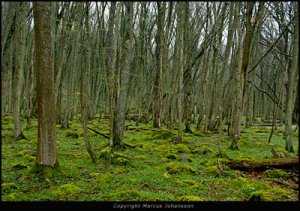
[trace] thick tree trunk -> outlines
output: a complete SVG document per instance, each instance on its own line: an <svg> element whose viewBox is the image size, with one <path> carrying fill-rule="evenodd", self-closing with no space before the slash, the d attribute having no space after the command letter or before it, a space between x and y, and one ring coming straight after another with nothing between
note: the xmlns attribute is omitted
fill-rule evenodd
<svg viewBox="0 0 300 211"><path fill-rule="evenodd" d="M54 87L54 77L52 65L51 34L51 26L49 20L51 9L50 3L38 3L34 2L34 17L35 25L34 23L35 33L35 50L36 60L35 65L37 84L38 113L38 136L37 157L36 161L37 165L54 167L57 162L56 137L56 114L55 110Z"/></svg>

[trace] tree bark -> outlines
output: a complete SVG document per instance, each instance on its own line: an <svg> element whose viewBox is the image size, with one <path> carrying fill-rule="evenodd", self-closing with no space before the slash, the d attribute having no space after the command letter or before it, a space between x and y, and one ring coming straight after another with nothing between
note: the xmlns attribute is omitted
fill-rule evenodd
<svg viewBox="0 0 300 211"><path fill-rule="evenodd" d="M294 34L292 42L292 54L291 65L289 69L288 70L288 80L287 89L286 100L285 129L285 134L286 144L285 149L289 152L294 152L293 146L292 133L292 120L294 105L294 100L295 92L294 94L295 84L295 79L297 76L298 65L299 51L299 46L298 48L299 42L299 13L298 8L299 7L295 6L296 18L294 30Z"/></svg>
<svg viewBox="0 0 300 211"><path fill-rule="evenodd" d="M283 158L279 159L269 160L257 162L253 161L233 161L225 162L224 164L230 168L232 169L244 171L262 171L270 169L276 169L299 170L299 159L297 158Z"/></svg>
<svg viewBox="0 0 300 211"><path fill-rule="evenodd" d="M27 9L26 4L28 3L22 2L17 2L19 3L15 3L16 9L16 45L15 52L16 62L15 67L13 70L14 75L13 80L13 94L12 99L13 109L14 131L14 136L15 140L19 140L23 138L24 138L24 136L21 129L20 114L21 100L21 95L23 84L24 76L23 78L24 65L25 43L26 16Z"/></svg>
<svg viewBox="0 0 300 211"><path fill-rule="evenodd" d="M156 128L160 128L161 126L161 116L162 102L162 98L163 68L163 57L162 53L163 43L163 30L164 24L163 26L164 14L164 10L163 3L157 2L158 13L157 18L157 33L155 38L156 44L156 69L154 82L153 95L153 127Z"/></svg>
<svg viewBox="0 0 300 211"><path fill-rule="evenodd" d="M49 18L51 13L51 7L49 2L43 3L34 2L34 17L35 25L34 23L35 37L35 54L36 58L35 65L37 84L38 114L38 136L37 157L36 162L38 165L54 167L57 162L56 137L56 115L55 110L54 87L54 77L52 65L51 24L50 26Z"/></svg>

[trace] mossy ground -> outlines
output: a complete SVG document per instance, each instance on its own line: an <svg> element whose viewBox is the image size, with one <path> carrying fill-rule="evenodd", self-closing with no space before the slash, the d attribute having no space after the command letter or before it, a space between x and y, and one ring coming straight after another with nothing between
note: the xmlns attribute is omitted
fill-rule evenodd
<svg viewBox="0 0 300 211"><path fill-rule="evenodd" d="M37 121L32 119L32 126L23 132L28 140L13 141L13 131L12 118L4 117L2 123L2 201L43 201L47 200L96 201L183 201L193 200L200 201L245 201L257 197L262 200L279 201L295 201L299 200L298 191L276 181L270 177L270 173L262 172L257 174L238 171L224 167L222 173L217 166L228 159L236 160L240 159L261 160L271 157L270 148L284 149L285 143L282 132L283 128L279 128L274 133L271 144L268 144L268 138L271 127L258 126L244 129L239 142L239 150L229 150L231 141L224 135L221 141L222 151L226 154L226 158L219 158L217 145L218 133L204 134L192 127L194 134L184 134L182 144L172 144L172 138L176 136L177 130L171 131L163 127L161 130L153 130L151 124L141 124L137 127L133 121L125 121L129 128L135 127L139 129L125 131L124 142L134 146L117 152L119 158L118 162L109 163L105 151L109 152L108 145L108 140L89 130L89 138L93 145L98 160L97 164L93 164L86 150L82 134L83 134L82 124L76 118L70 122L70 129L64 130L57 124L57 143L59 164L62 174L54 174L51 180L44 180L31 172L36 154L37 134ZM107 120L103 120L100 124L96 119L92 121L93 127L102 133L108 134L109 129ZM298 149L298 131L293 134L294 142L294 149ZM183 153L189 157L189 162L178 159ZM295 157L298 150L294 153L289 153L288 156ZM283 177L288 183L293 181L289 178ZM22 120L23 129L27 123Z"/></svg>

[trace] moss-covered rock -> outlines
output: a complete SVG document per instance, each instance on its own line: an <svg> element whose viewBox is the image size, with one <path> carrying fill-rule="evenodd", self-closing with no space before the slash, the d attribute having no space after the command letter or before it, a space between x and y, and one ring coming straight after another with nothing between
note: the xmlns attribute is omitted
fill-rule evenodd
<svg viewBox="0 0 300 211"><path fill-rule="evenodd" d="M196 171L193 167L187 164L183 163L177 164L179 163L171 163L167 164L167 165L166 169L169 174L175 174L184 172L191 173L195 173Z"/></svg>
<svg viewBox="0 0 300 211"><path fill-rule="evenodd" d="M71 183L62 185L57 189L53 191L53 194L58 197L59 197L59 200L64 200L66 197L79 195L80 194L82 190L77 186Z"/></svg>
<svg viewBox="0 0 300 211"><path fill-rule="evenodd" d="M113 179L112 175L110 173L106 172L107 173L96 175L95 178L96 176L96 181L101 184L102 183L107 183L112 181Z"/></svg>
<svg viewBox="0 0 300 211"><path fill-rule="evenodd" d="M276 170L269 170L265 171L266 176L269 178L288 178L289 176L289 174L288 173L284 171L279 169L274 169Z"/></svg>
<svg viewBox="0 0 300 211"><path fill-rule="evenodd" d="M189 154L190 153L190 149L188 148L189 147L183 144L177 144L173 146L173 149L177 151L179 153L184 153Z"/></svg>
<svg viewBox="0 0 300 211"><path fill-rule="evenodd" d="M141 193L139 191L133 190L125 190L127 191L118 192L114 195L119 199L117 200L131 201L135 201L140 199L141 197Z"/></svg>
<svg viewBox="0 0 300 211"><path fill-rule="evenodd" d="M203 201L203 199L201 197L197 196L189 195L191 196L181 196L176 199L179 201Z"/></svg>
<svg viewBox="0 0 300 211"><path fill-rule="evenodd" d="M276 149L276 152L281 153L285 156L283 157L289 158L287 157L291 157L291 154L283 148L280 147Z"/></svg>
<svg viewBox="0 0 300 211"><path fill-rule="evenodd" d="M252 192L248 199L248 201L271 201L272 199L272 198L268 192L264 191L254 191L256 192Z"/></svg>
<svg viewBox="0 0 300 211"><path fill-rule="evenodd" d="M205 174L211 176L216 177L221 175L221 173L219 169L215 166L209 166L203 169L203 170Z"/></svg>
<svg viewBox="0 0 300 211"><path fill-rule="evenodd" d="M192 162L193 161L187 154L183 153L179 155L177 159L178 160L184 162Z"/></svg>

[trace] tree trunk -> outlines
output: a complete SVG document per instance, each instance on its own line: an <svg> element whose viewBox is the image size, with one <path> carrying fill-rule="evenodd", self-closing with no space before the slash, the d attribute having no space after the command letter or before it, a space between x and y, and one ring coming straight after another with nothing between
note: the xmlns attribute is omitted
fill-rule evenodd
<svg viewBox="0 0 300 211"><path fill-rule="evenodd" d="M285 128L285 134L286 144L285 149L289 152L294 152L292 138L292 120L294 105L294 98L295 92L294 94L295 84L295 79L297 76L298 65L299 51L298 44L299 46L299 14L298 7L295 6L296 14L296 21L294 30L294 34L292 42L292 56L290 68L288 70L288 81L287 88L286 101Z"/></svg>
<svg viewBox="0 0 300 211"><path fill-rule="evenodd" d="M133 7L132 3L125 3L126 13L125 25L125 29L123 34L123 38L122 51L120 54L121 61L120 62L120 72L114 80L118 80L119 86L117 86L117 94L115 97L114 95L116 104L115 105L113 127L113 138L112 140L114 148L123 148L123 138L125 126L125 118L127 106L127 102L128 88L130 73L131 64L133 56L132 53L133 49L132 48L132 25Z"/></svg>
<svg viewBox="0 0 300 211"><path fill-rule="evenodd" d="M86 3L85 6L82 5L85 11L85 21L84 25L85 27L85 31L83 41L82 52L81 59L82 57L81 76L81 100L82 112L82 116L84 135L84 140L87 151L93 163L96 163L96 158L91 144L88 137L88 130L87 126L88 122L88 114L90 103L89 83L90 69L90 45L89 47L90 39L89 14L89 3Z"/></svg>
<svg viewBox="0 0 300 211"><path fill-rule="evenodd" d="M16 62L15 67L13 70L14 75L13 82L13 95L12 99L13 107L14 132L14 136L15 140L19 140L23 138L24 138L24 136L21 129L20 117L20 113L21 101L20 102L23 83L23 72L24 64L25 44L25 40L26 18L26 14L27 10L26 5L28 3L22 2L17 2L19 3L15 3L16 7L16 45L15 52Z"/></svg>
<svg viewBox="0 0 300 211"><path fill-rule="evenodd" d="M36 58L35 65L37 84L38 113L38 137L37 156L36 163L37 165L54 167L57 162L56 137L56 115L55 110L54 87L54 77L52 65L51 34L51 26L49 20L51 9L50 3L41 3L33 2L34 19L35 23L34 25L35 33L35 54Z"/></svg>
<svg viewBox="0 0 300 211"><path fill-rule="evenodd" d="M164 10L163 3L157 2L158 13L157 18L157 33L155 38L156 44L156 67L154 83L153 94L153 127L156 128L160 128L161 126L161 116L162 102L162 98L163 68L163 57L162 53L163 43L163 30L164 24L163 26L164 14Z"/></svg>
<svg viewBox="0 0 300 211"><path fill-rule="evenodd" d="M243 115L243 104L245 93L244 94L245 88L245 84L247 77L247 71L249 60L249 56L251 41L251 23L250 21L252 16L252 12L254 4L253 2L247 2L246 29L246 33L244 42L245 44L244 49L239 49L242 53L242 62L240 71L238 66L237 72L238 71L239 71L237 75L237 82L238 80L236 91L237 91L236 96L236 104L235 109L236 109L233 113L233 133L234 131L232 143L230 148L233 149L238 149L237 143L240 136L241 119ZM240 40L242 40L242 36L239 36Z"/></svg>

